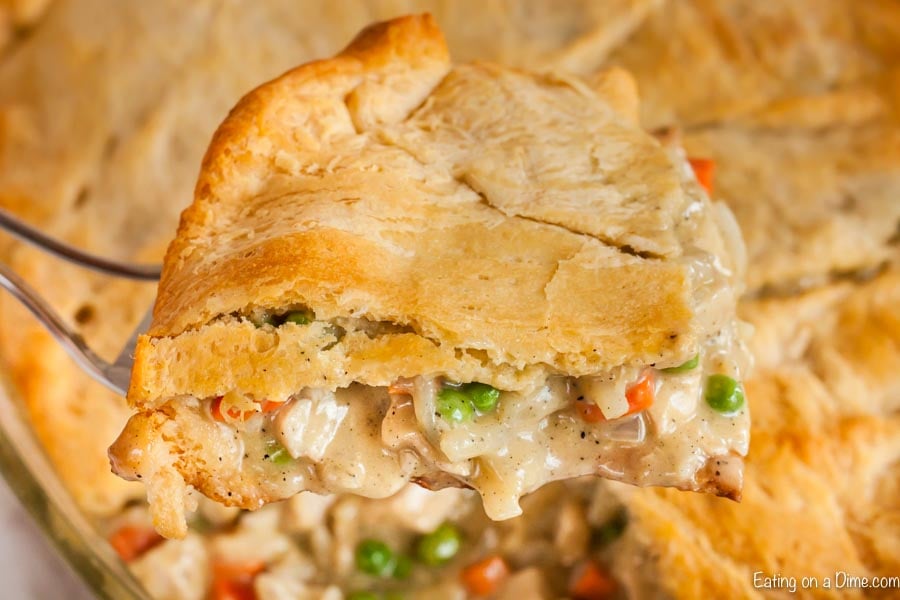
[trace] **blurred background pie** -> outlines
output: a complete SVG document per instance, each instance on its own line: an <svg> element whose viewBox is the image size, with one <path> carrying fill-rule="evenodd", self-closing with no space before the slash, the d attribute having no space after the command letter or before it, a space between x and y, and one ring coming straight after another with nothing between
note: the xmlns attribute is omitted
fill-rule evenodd
<svg viewBox="0 0 900 600"><path fill-rule="evenodd" d="M164 598L227 598L226 591L260 598L342 598L371 588L384 598L401 589L407 597L458 598L492 581L490 559L501 556L509 572L493 590L499 597L778 597L779 591L753 588L753 572L825 578L840 570L859 576L900 575L900 74L900 5L891 0L792 0L776 3L739 0L469 1L280 1L0 0L0 205L52 234L107 257L158 262L191 195L201 156L216 125L245 91L303 61L335 53L366 23L408 13L430 11L441 24L456 60L480 58L536 70L566 70L587 77L610 65L626 67L639 80L643 127L680 138L690 155L716 160L714 195L734 210L748 245L748 288L740 313L754 325L755 372L746 385L754 422L742 501L584 481L552 485L524 500L525 517L491 524L465 490L429 493L414 487L383 501L306 495L249 515L204 502L186 542L163 542L148 533L141 487L111 475L105 451L128 417L124 401L90 380L11 298L0 298L0 357L21 398L35 431L78 506L115 545L153 597ZM3 237L0 252L103 356L112 357L151 303L156 286L119 281L81 271ZM357 566L360 542L374 538L413 561L408 580L382 579ZM460 551L446 560L427 554L434 535L461 539ZM879 597L879 590L801 590L806 597Z"/></svg>

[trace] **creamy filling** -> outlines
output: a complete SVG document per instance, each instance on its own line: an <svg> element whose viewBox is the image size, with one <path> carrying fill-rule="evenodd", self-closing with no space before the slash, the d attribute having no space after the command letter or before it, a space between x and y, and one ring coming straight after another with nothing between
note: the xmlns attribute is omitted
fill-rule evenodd
<svg viewBox="0 0 900 600"><path fill-rule="evenodd" d="M441 391L457 385L435 375L400 381L389 389L356 385L340 390L306 389L280 404L255 402L236 393L199 403L207 423L233 430L242 451L224 453L228 460L238 462L222 468L238 471L275 497L286 497L303 489L354 493L376 498L390 495L412 479L434 488L463 484L481 493L487 515L498 520L520 515L519 498L550 481L592 474L640 485L660 485L696 489L705 486L698 478L707 475L721 491L740 489L740 469L730 457L747 453L749 418L746 406L732 414L721 414L704 401L704 383L710 373L730 373L738 377L740 368L722 349L731 338L725 331L710 338L695 367L678 374L652 368L621 368L602 376L579 378L552 376L526 393L501 391L493 409L461 422L447 421L439 409ZM652 405L631 411L627 397L629 385L646 377L651 373ZM706 468L712 458L720 461L713 474Z"/></svg>
<svg viewBox="0 0 900 600"><path fill-rule="evenodd" d="M201 501L186 541L167 542L152 533L152 522L143 507L131 507L105 525L110 538L137 577L158 598L204 598L231 576L235 567L253 567L237 572L252 582L257 599L348 598L362 590L384 596L401 595L408 599L462 598L474 595L461 571L490 557L501 558L510 573L496 577L497 591L489 597L513 600L520 598L550 599L570 595L571 582L588 561L607 578L630 584L623 576L633 577L634 563L620 571L616 564L646 551L641 546L622 556L622 549L633 542L627 511L613 492L602 482L590 478L546 486L523 501L524 518L494 524L485 517L476 494L458 489L432 493L410 484L390 498L376 501L355 496L322 496L306 492L253 513L226 509L217 503ZM406 577L374 577L357 567L356 556L365 540L381 541L396 555L414 559L413 569ZM421 541L449 523L461 542L450 560L437 566L420 561ZM121 544L143 531L153 544ZM642 580L653 579L644 564Z"/></svg>

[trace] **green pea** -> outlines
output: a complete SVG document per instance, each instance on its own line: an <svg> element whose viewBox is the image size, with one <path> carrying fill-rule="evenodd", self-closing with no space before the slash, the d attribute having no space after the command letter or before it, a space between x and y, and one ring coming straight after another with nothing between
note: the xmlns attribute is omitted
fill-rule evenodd
<svg viewBox="0 0 900 600"><path fill-rule="evenodd" d="M351 593L347 596L347 600L380 600L380 597L376 594L372 592L364 591L356 591Z"/></svg>
<svg viewBox="0 0 900 600"><path fill-rule="evenodd" d="M311 311L307 310L301 310L297 311L292 311L287 313L284 317L284 323L294 323L300 325L305 325L311 323L315 317Z"/></svg>
<svg viewBox="0 0 900 600"><path fill-rule="evenodd" d="M744 403L744 394L739 382L730 377L720 374L714 374L709 377L706 383L705 394L706 401L710 407L719 412L725 414L732 414L741 409Z"/></svg>
<svg viewBox="0 0 900 600"><path fill-rule="evenodd" d="M265 451L266 449L266 458L276 465L284 465L289 463L294 460L290 454L280 443L273 439L271 439L266 442Z"/></svg>
<svg viewBox="0 0 900 600"><path fill-rule="evenodd" d="M270 461L274 464L279 465L284 465L289 463L293 461L294 459L286 449L282 447L278 447L278 448L271 452L269 454Z"/></svg>
<svg viewBox="0 0 900 600"><path fill-rule="evenodd" d="M472 403L476 409L482 413L489 413L496 409L500 395L500 391L490 385L482 383L475 382L466 385L463 389L465 393L469 395Z"/></svg>
<svg viewBox="0 0 900 600"><path fill-rule="evenodd" d="M406 579L410 576L412 569L412 561L407 555L398 555L396 558L396 563L392 575L395 579Z"/></svg>
<svg viewBox="0 0 900 600"><path fill-rule="evenodd" d="M357 545L355 560L357 569L368 574L381 577L390 577L395 569L396 559L390 548L383 542L376 540L369 539L361 542Z"/></svg>
<svg viewBox="0 0 900 600"><path fill-rule="evenodd" d="M450 388L444 388L438 393L437 402L437 411L444 420L451 423L460 423L466 421L471 420L474 415L474 409L470 397L466 394L456 389Z"/></svg>
<svg viewBox="0 0 900 600"><path fill-rule="evenodd" d="M662 372L667 373L671 373L675 374L682 373L690 371L694 369L698 366L699 362L699 353L693 357L680 365L673 367L661 369Z"/></svg>
<svg viewBox="0 0 900 600"><path fill-rule="evenodd" d="M444 523L435 530L421 538L417 546L417 555L422 562L430 566L438 566L444 564L450 560L458 553L461 543L461 535L458 529L451 523Z"/></svg>
<svg viewBox="0 0 900 600"><path fill-rule="evenodd" d="M595 529L591 539L599 546L605 546L611 543L620 537L623 533L627 526L628 520L628 514L624 508L619 510L602 525Z"/></svg>

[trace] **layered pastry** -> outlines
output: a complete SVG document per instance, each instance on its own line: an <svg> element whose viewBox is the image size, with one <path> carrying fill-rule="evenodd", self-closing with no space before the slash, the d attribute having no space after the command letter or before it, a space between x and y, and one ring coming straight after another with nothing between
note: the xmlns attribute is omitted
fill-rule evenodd
<svg viewBox="0 0 900 600"><path fill-rule="evenodd" d="M244 96L216 132L202 165L195 196L167 253L151 328L138 342L128 402L136 411L109 452L116 473L146 483L155 527L166 536L183 537L190 487L228 505L255 508L305 490L386 497L412 481L430 488L469 486L480 494L488 517L500 520L518 515L520 497L552 481L593 474L638 485L669 486L739 498L743 457L748 447L749 417L741 381L749 363L735 311L744 262L741 235L726 207L710 201L682 152L664 145L638 127L635 85L623 71L612 71L590 83L560 73L532 74L485 63L451 65L442 35L429 15L402 18L368 27L338 56L298 67Z"/></svg>

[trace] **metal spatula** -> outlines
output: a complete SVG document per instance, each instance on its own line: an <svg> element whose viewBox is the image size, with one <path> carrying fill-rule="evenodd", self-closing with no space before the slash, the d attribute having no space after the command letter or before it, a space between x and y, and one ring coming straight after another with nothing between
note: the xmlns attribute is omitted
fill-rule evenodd
<svg viewBox="0 0 900 600"><path fill-rule="evenodd" d="M128 388L133 362L133 353L137 337L149 328L153 310L148 310L141 322L129 337L113 363L106 362L90 349L82 337L71 329L40 295L6 264L0 263L0 284L25 306L45 327L82 369L93 378L115 392L124 396ZM20 220L4 209L0 208L0 227L20 239L58 257L85 268L114 276L146 281L158 281L162 267L158 265L136 265L111 260L84 252L47 235Z"/></svg>

